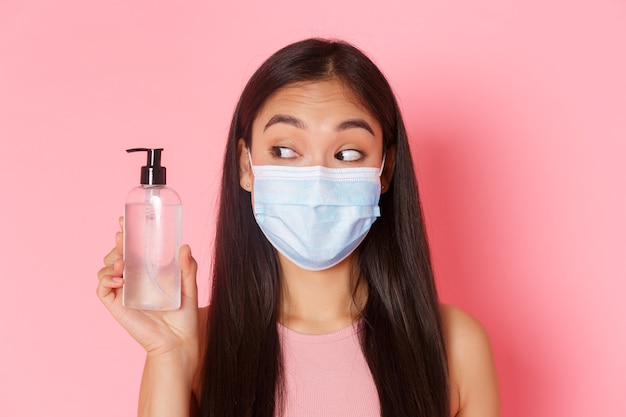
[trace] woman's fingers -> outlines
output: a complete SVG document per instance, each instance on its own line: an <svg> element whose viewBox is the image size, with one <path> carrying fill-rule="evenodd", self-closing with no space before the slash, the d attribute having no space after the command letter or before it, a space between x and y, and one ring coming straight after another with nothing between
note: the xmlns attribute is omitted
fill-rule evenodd
<svg viewBox="0 0 626 417"><path fill-rule="evenodd" d="M115 245L115 250L120 256L123 255L124 245L124 233L122 232L117 232L115 237L116 247Z"/></svg>
<svg viewBox="0 0 626 417"><path fill-rule="evenodd" d="M99 283L96 290L97 295L106 306L110 309L112 305L118 297L118 292L124 284L123 275L124 266L123 257L123 232L116 232L116 245L103 259L105 267L98 272ZM123 229L123 217L120 217L119 222Z"/></svg>
<svg viewBox="0 0 626 417"><path fill-rule="evenodd" d="M197 288L196 284L197 264L188 245L182 246L178 254L178 259L181 271L182 303L181 309L174 311L146 311L127 308L122 305L122 294L124 282L124 266L123 253L124 233L121 231L116 234L116 245L104 258L104 266L98 273L99 282L96 291L97 296L112 315L148 352L170 351L182 347L192 352L197 352ZM124 219L120 218L120 227L123 231Z"/></svg>
<svg viewBox="0 0 626 417"><path fill-rule="evenodd" d="M116 233L116 250L121 254L123 254L124 234L124 226L125 218L121 217L118 219L120 227L120 231Z"/></svg>
<svg viewBox="0 0 626 417"><path fill-rule="evenodd" d="M179 264L181 268L181 273L183 297L189 298L195 302L197 308L197 286L196 281L197 267L197 263L193 257L189 245L183 245L179 251Z"/></svg>
<svg viewBox="0 0 626 417"><path fill-rule="evenodd" d="M120 251L116 248L118 247L114 248L104 257L103 261L105 266L113 266L117 261L122 259L123 257L123 253L119 252Z"/></svg>
<svg viewBox="0 0 626 417"><path fill-rule="evenodd" d="M112 266L108 266L101 269L98 274L99 282L96 291L98 297L108 308L115 302L118 297L118 291L123 286L124 282L121 272L119 272L120 264L124 265L121 260Z"/></svg>
<svg viewBox="0 0 626 417"><path fill-rule="evenodd" d="M122 231L116 233L115 240L115 247L105 256L104 261L105 266L111 266L119 259L123 258L124 234ZM122 225L123 223L123 218L119 218Z"/></svg>
<svg viewBox="0 0 626 417"><path fill-rule="evenodd" d="M122 258L117 258L119 259L116 259L113 265L113 272L115 277L119 277L121 278L123 277L124 267L124 262Z"/></svg>

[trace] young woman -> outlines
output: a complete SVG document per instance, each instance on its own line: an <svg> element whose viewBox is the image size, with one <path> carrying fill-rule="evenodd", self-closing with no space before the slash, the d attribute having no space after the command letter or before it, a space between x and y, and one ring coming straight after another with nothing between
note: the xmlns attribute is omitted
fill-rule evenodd
<svg viewBox="0 0 626 417"><path fill-rule="evenodd" d="M390 86L375 65L357 49L343 42L309 39L285 47L268 59L254 74L244 90L234 114L225 155L214 259L211 302L209 308L197 309L196 264L187 245L179 253L183 282L182 309L166 312L148 312L123 308L120 293L123 284L122 233L117 233L117 245L105 258L105 267L99 271L98 296L115 317L148 352L141 386L139 412L141 416L353 416L490 417L498 415L498 395L495 371L487 335L479 323L460 310L438 303L411 156L402 118Z"/></svg>

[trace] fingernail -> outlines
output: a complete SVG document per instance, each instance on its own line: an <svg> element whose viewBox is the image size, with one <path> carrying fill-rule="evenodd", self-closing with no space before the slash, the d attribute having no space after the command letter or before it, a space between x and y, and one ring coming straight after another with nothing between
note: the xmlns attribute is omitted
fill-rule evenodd
<svg viewBox="0 0 626 417"><path fill-rule="evenodd" d="M112 277L112 281L116 283L120 283L123 282L123 278L118 277L114 277L113 279Z"/></svg>

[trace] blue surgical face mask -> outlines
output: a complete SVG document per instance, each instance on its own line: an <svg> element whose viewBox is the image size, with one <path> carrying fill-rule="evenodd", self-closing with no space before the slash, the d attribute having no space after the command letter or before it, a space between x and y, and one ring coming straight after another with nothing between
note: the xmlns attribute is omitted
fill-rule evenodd
<svg viewBox="0 0 626 417"><path fill-rule="evenodd" d="M336 265L350 255L363 240L376 218L380 216L379 200L381 191L380 176L383 168L360 167L350 168L328 168L321 166L298 167L269 165L255 166L250 162L254 176L254 212L257 223L270 243L287 258L303 269L312 270L324 270Z"/></svg>

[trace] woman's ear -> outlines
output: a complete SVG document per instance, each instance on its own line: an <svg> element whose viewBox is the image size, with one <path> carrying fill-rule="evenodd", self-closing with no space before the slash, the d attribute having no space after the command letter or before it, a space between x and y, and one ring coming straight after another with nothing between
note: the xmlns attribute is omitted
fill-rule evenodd
<svg viewBox="0 0 626 417"><path fill-rule="evenodd" d="M240 186L245 190L249 192L252 190L253 176L250 164L250 160L248 154L248 149L244 140L239 138L237 147L238 151L239 159L239 172Z"/></svg>
<svg viewBox="0 0 626 417"><path fill-rule="evenodd" d="M390 146L385 153L385 160L382 174L381 175L381 195L387 192L390 186L392 179L394 170L395 162L396 149L395 145Z"/></svg>

